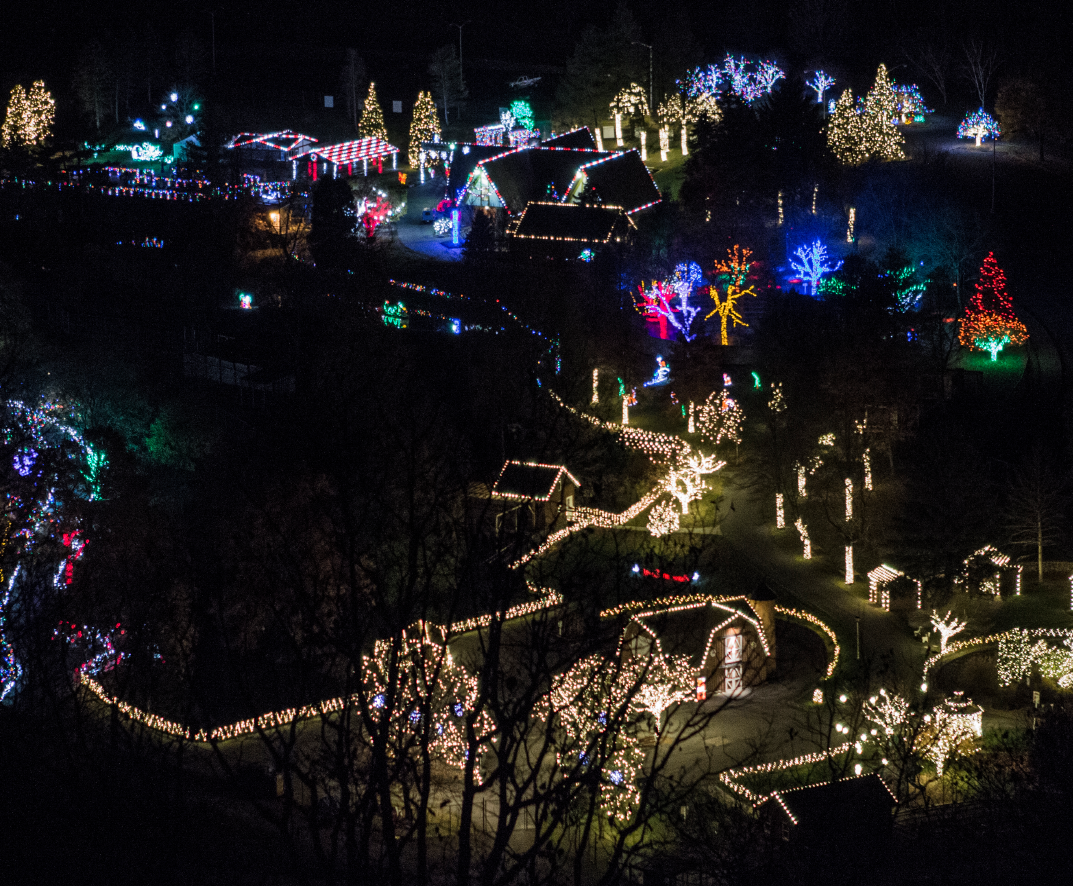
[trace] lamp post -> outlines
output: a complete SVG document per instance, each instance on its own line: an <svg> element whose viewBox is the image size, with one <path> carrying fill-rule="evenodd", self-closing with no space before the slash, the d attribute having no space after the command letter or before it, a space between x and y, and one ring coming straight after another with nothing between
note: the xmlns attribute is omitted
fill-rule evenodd
<svg viewBox="0 0 1073 886"><path fill-rule="evenodd" d="M450 26L458 28L459 36L459 65L461 71L462 65L462 29L472 21L468 20L461 24L451 23Z"/></svg>
<svg viewBox="0 0 1073 886"><path fill-rule="evenodd" d="M638 41L632 41L632 45L640 45L649 49L650 60L649 83L649 113L654 115L653 92L653 50L651 45Z"/></svg>

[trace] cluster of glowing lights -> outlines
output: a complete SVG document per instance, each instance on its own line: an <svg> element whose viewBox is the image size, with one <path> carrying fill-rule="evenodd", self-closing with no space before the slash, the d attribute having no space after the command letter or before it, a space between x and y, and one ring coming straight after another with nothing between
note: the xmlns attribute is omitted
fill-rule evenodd
<svg viewBox="0 0 1073 886"><path fill-rule="evenodd" d="M924 102L918 86L914 84L895 84L893 88L898 100L898 110L902 123L923 122L924 115L934 113L931 109L927 108Z"/></svg>
<svg viewBox="0 0 1073 886"><path fill-rule="evenodd" d="M669 502L656 504L650 511L647 527L652 536L658 538L678 531L680 527L680 516L678 510Z"/></svg>
<svg viewBox="0 0 1073 886"><path fill-rule="evenodd" d="M916 608L920 610L922 602L922 582L917 579L910 579L902 572L884 564L880 564L868 573L869 587L869 602L882 607L886 612L891 610L891 584L903 578L914 583L916 587Z"/></svg>
<svg viewBox="0 0 1073 886"><path fill-rule="evenodd" d="M767 797L756 793L741 783L742 779L749 776L762 775L826 761L848 753L853 746L851 741L833 748L799 756L794 758L775 761L743 767L726 769L720 776L720 780L732 791L755 805L759 805Z"/></svg>
<svg viewBox="0 0 1073 886"><path fill-rule="evenodd" d="M811 541L807 528L800 515L795 522L795 527L798 531L803 548L803 559L808 560L812 558Z"/></svg>
<svg viewBox="0 0 1073 886"><path fill-rule="evenodd" d="M382 110L377 95L374 82L370 81L368 92L364 102L361 116L358 126L358 133L363 138L376 138L387 142L387 133Z"/></svg>
<svg viewBox="0 0 1073 886"><path fill-rule="evenodd" d="M414 107L410 133L408 156L408 162L413 167L421 166L422 171L425 166L424 162L425 156L421 146L425 143L438 141L441 133L436 107L430 92L420 91Z"/></svg>
<svg viewBox="0 0 1073 886"><path fill-rule="evenodd" d="M981 146L983 141L988 138L996 141L1001 135L1001 129L997 121L981 108L966 116L959 125L957 132L957 138L974 138L976 147Z"/></svg>
<svg viewBox="0 0 1073 886"><path fill-rule="evenodd" d="M698 411L696 426L703 438L715 445L725 441L737 444L741 442L741 434L744 421L744 413L740 405L725 389L710 393Z"/></svg>
<svg viewBox="0 0 1073 886"><path fill-rule="evenodd" d="M725 466L726 461L716 461L715 455L706 456L698 451L681 458L677 464L671 468L666 479L666 490L679 502L683 515L688 514L689 503L701 498L707 486L703 476L717 472Z"/></svg>
<svg viewBox="0 0 1073 886"><path fill-rule="evenodd" d="M899 115L900 100L890 81L885 65L880 64L875 81L862 103L856 104L851 90L845 90L837 102L827 128L828 147L843 164L858 165L872 158L885 161L904 160L905 156L903 148L904 140L895 123Z"/></svg>
<svg viewBox="0 0 1073 886"><path fill-rule="evenodd" d="M0 146L7 148L15 146L24 147L39 147L50 137L55 117L55 103L42 80L37 80L27 91L21 84L13 87L10 94L4 121L0 129Z"/></svg>
<svg viewBox="0 0 1073 886"><path fill-rule="evenodd" d="M961 345L989 353L992 361L997 361L998 355L1006 345L1021 345L1029 338L1026 327L1017 317L1014 311L1012 301L1007 292L1005 274L997 264L993 253L988 253L980 270L980 278L976 284L974 294L959 325L959 341Z"/></svg>
<svg viewBox="0 0 1073 886"><path fill-rule="evenodd" d="M798 276L809 283L810 289L809 294L815 296L817 292L817 285L821 278L840 269L843 263L839 261L834 265L828 256L826 246L819 240L815 240L812 244L803 246L796 250L795 255L799 261L791 258L791 265Z"/></svg>
<svg viewBox="0 0 1073 886"><path fill-rule="evenodd" d="M778 491L775 495L776 529L781 529L785 528L784 494Z"/></svg>
<svg viewBox="0 0 1073 886"><path fill-rule="evenodd" d="M661 355L657 355L656 360L656 368L651 379L644 383L644 387L658 386L666 384L669 380L670 374L670 366L667 362Z"/></svg>
<svg viewBox="0 0 1073 886"><path fill-rule="evenodd" d="M610 112L613 117L617 115L621 118L644 117L649 116L649 107L645 89L637 83L632 83L627 87L619 91L610 103Z"/></svg>
<svg viewBox="0 0 1073 886"><path fill-rule="evenodd" d="M1014 629L997 637L985 638L976 642L998 641L997 669L1000 686L1008 686L1028 678L1035 666L1043 677L1053 680L1063 689L1073 688L1073 631L1060 629ZM1046 638L1062 639L1063 647L1055 647L1046 642ZM952 644L947 653L955 651L958 644ZM1033 637L1040 637L1035 643L1030 642Z"/></svg>
<svg viewBox="0 0 1073 886"><path fill-rule="evenodd" d="M730 92L749 104L770 93L777 82L785 77L785 73L774 61L762 59L754 63L742 57L737 59L728 53L721 66L710 65L696 68L679 84L690 97L706 96L714 98L725 92Z"/></svg>

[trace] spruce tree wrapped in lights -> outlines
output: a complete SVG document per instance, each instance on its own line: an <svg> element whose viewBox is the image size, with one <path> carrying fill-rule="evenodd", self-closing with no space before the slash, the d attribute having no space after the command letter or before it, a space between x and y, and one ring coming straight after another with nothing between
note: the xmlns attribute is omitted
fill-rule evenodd
<svg viewBox="0 0 1073 886"><path fill-rule="evenodd" d="M421 90L415 104L411 126L408 159L411 166L417 167L421 160L421 144L434 141L441 133L436 107L430 93Z"/></svg>
<svg viewBox="0 0 1073 886"><path fill-rule="evenodd" d="M362 138L380 138L387 142L387 134L383 114L376 92L374 82L370 82L358 128L359 134Z"/></svg>
<svg viewBox="0 0 1073 886"><path fill-rule="evenodd" d="M869 156L887 161L904 160L904 139L895 123L899 113L900 100L891 83L884 64L880 64L877 71L875 82L865 98L862 117L864 146Z"/></svg>
<svg viewBox="0 0 1073 886"><path fill-rule="evenodd" d="M50 137L55 115L55 103L42 80L34 82L28 93L21 85L16 85L11 91L6 116L0 131L0 145L6 148L14 146L31 147L42 145Z"/></svg>
<svg viewBox="0 0 1073 886"><path fill-rule="evenodd" d="M993 253L989 253L980 271L980 278L959 329L959 341L961 345L989 352L992 361L996 361L998 353L1008 344L1019 345L1028 340L1028 332L1023 323L1016 317L1011 300L1006 291L1005 275L995 260Z"/></svg>
<svg viewBox="0 0 1073 886"><path fill-rule="evenodd" d="M868 155L864 146L863 129L862 123L855 107L852 90L847 89L841 94L827 128L827 142L830 149L842 163L849 165L857 165L864 162Z"/></svg>

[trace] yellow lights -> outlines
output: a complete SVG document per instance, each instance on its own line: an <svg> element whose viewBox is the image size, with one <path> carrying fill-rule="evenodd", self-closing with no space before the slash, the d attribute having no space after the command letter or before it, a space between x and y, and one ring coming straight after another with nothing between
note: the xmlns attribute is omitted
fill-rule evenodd
<svg viewBox="0 0 1073 886"><path fill-rule="evenodd" d="M846 239L846 243L853 243L855 236L855 224L856 212L855 207L850 207L848 213L848 221Z"/></svg>
<svg viewBox="0 0 1073 886"><path fill-rule="evenodd" d="M694 402L690 400L688 414L688 425L687 432L691 434L695 433Z"/></svg>
<svg viewBox="0 0 1073 886"><path fill-rule="evenodd" d="M420 166L423 175L425 165L425 153L421 148L422 144L438 140L441 131L435 104L430 93L421 90L414 107L410 133L408 159L411 166Z"/></svg>
<svg viewBox="0 0 1073 886"><path fill-rule="evenodd" d="M819 186L817 182L814 187L812 198L811 210L811 214L816 215L817 209L817 199Z"/></svg>
<svg viewBox="0 0 1073 886"><path fill-rule="evenodd" d="M621 423L625 426L629 424L629 414L630 396L626 395L622 397L622 408Z"/></svg>
<svg viewBox="0 0 1073 886"><path fill-rule="evenodd" d="M4 121L0 130L0 145L6 148L14 146L25 147L41 146L50 137L55 115L55 103L42 80L34 81L28 93L20 84L12 88Z"/></svg>
<svg viewBox="0 0 1073 886"><path fill-rule="evenodd" d="M515 460L507 460L504 465L491 491L491 498L524 501L549 501L561 479L565 476L578 488L582 485L564 466L539 463L531 461L523 462ZM498 487L509 467L525 467L538 468L556 472L549 485L548 490L543 496L527 495L500 490Z"/></svg>
<svg viewBox="0 0 1073 886"><path fill-rule="evenodd" d="M803 547L803 559L807 560L811 559L811 541L806 527L801 517L798 517L794 524L800 536Z"/></svg>
<svg viewBox="0 0 1073 886"><path fill-rule="evenodd" d="M669 127L665 126L661 126L658 133L659 137L659 145L661 162L666 162L669 150Z"/></svg>
<svg viewBox="0 0 1073 886"><path fill-rule="evenodd" d="M622 147L624 144L622 133L622 117L621 113L614 113L614 124L616 143L617 147Z"/></svg>
<svg viewBox="0 0 1073 886"><path fill-rule="evenodd" d="M806 470L804 466L798 463L797 468L797 477L798 497L803 499L807 497L806 482Z"/></svg>
<svg viewBox="0 0 1073 886"><path fill-rule="evenodd" d="M697 423L701 436L716 446L725 439L736 444L741 442L741 427L744 421L744 414L739 403L724 389L717 392L712 392L700 408Z"/></svg>
<svg viewBox="0 0 1073 886"><path fill-rule="evenodd" d="M827 433L818 437L818 445L826 447L834 446L836 438L834 433Z"/></svg>
<svg viewBox="0 0 1073 886"><path fill-rule="evenodd" d="M682 456L677 464L669 472L665 482L667 491L679 501L683 515L688 514L689 502L700 499L707 485L702 476L717 472L726 465L725 461L716 462L714 455L706 456L698 450L697 452Z"/></svg>
<svg viewBox="0 0 1073 886"><path fill-rule="evenodd" d="M845 568L844 583L849 585L854 583L854 574L853 545L845 545Z"/></svg>
<svg viewBox="0 0 1073 886"><path fill-rule="evenodd" d="M812 699L812 703L818 705L823 704L824 700L823 693L822 689L816 688L813 692Z"/></svg>
<svg viewBox="0 0 1073 886"><path fill-rule="evenodd" d="M592 376L592 391L591 404L595 405L599 403L599 397L598 380L599 372L598 368L594 368Z"/></svg>
<svg viewBox="0 0 1073 886"><path fill-rule="evenodd" d="M714 304L714 309L704 318L707 319L717 314L720 318L721 345L728 345L728 320L735 326L740 325L748 327L736 306L740 296L757 296L754 286L744 287L751 265L749 259L752 250L735 245L728 253L726 259L714 262L717 274L728 279L723 297L721 299L717 285L709 287L709 295ZM780 191L780 225L781 223L781 195Z"/></svg>
<svg viewBox="0 0 1073 886"><path fill-rule="evenodd" d="M879 565L868 573L869 587L869 602L876 605L880 605L885 611L890 611L891 601L889 584L897 579L905 577L902 572L886 565ZM913 579L916 585L916 608L920 610L922 595L922 585L920 580Z"/></svg>
<svg viewBox="0 0 1073 886"><path fill-rule="evenodd" d="M866 491L873 491L873 486L871 464L870 455L870 451L867 447L862 454L862 459L864 470L864 487Z"/></svg>
<svg viewBox="0 0 1073 886"><path fill-rule="evenodd" d="M643 128L640 132L640 155L642 162L647 162L647 132Z"/></svg>
<svg viewBox="0 0 1073 886"><path fill-rule="evenodd" d="M853 514L853 484L851 478L845 478L845 518L847 522L852 520Z"/></svg>
<svg viewBox="0 0 1073 886"><path fill-rule="evenodd" d="M785 528L784 497L783 493L776 493L775 497L776 511L776 529L781 529Z"/></svg>
<svg viewBox="0 0 1073 886"><path fill-rule="evenodd" d="M782 226L784 222L783 193L780 189L777 194L777 225Z"/></svg>
<svg viewBox="0 0 1073 886"><path fill-rule="evenodd" d="M980 590L985 593L991 593L997 597L1001 596L1002 581L1004 574L1013 573L1014 579L1014 595L1019 597L1021 589L1023 566L1019 564L1013 564L1008 556L1003 554L991 545L987 545L966 558L963 564L962 574L955 578L955 584L961 584L967 581L972 574L988 564L996 568L990 578L980 581Z"/></svg>

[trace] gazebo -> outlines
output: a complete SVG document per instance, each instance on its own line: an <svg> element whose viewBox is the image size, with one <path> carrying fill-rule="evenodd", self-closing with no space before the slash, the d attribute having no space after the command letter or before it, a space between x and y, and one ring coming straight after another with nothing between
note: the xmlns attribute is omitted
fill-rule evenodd
<svg viewBox="0 0 1073 886"><path fill-rule="evenodd" d="M391 155L393 169L396 169L398 148L375 136L324 146L310 147L298 153L298 159L306 158L310 165L310 178L317 179L318 160L332 164L333 177L337 176L339 167L345 165L347 169L347 175L353 175L354 163L361 162L364 176L368 174L368 165L370 161L377 163L378 171L383 172L383 157Z"/></svg>

